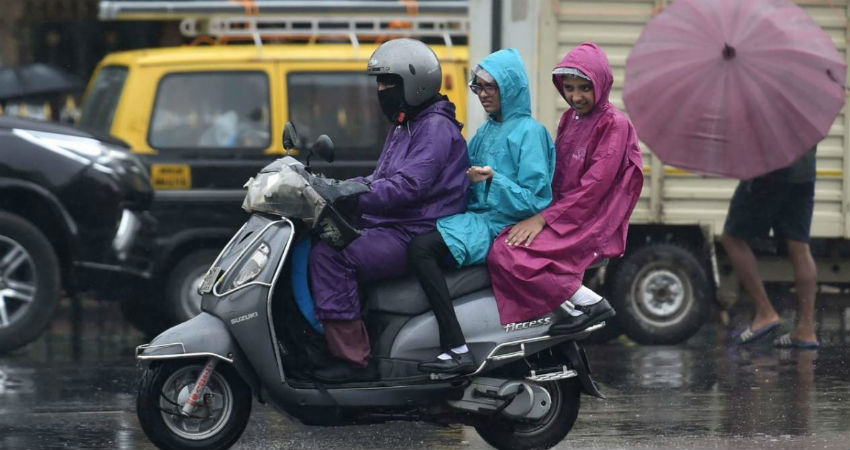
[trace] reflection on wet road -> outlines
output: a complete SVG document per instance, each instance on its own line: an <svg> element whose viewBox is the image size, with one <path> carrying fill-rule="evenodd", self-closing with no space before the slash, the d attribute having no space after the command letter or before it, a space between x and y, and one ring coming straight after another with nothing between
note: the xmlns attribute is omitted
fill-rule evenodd
<svg viewBox="0 0 850 450"><path fill-rule="evenodd" d="M585 397L576 426L558 449L686 448L691 449L850 449L850 331L847 308L850 299L841 299L832 310L819 312L820 338L825 347L818 351L776 350L768 346L730 347L725 327L707 326L685 345L662 347L637 346L624 339L603 345L587 346L595 377L608 397L607 401ZM25 350L0 358L0 449L153 449L136 421L134 389L137 372L132 356L133 350L144 338L122 320L116 304L87 301L78 320L56 319L47 334ZM379 425L326 428L307 427L293 422L265 405L255 404L247 431L233 449L490 449L469 427L441 427L418 423L394 423Z"/></svg>

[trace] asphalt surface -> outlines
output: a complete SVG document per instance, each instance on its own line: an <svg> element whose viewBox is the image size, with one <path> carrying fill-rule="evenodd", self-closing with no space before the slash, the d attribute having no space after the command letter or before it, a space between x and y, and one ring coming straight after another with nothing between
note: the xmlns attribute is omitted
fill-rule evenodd
<svg viewBox="0 0 850 450"><path fill-rule="evenodd" d="M767 343L743 348L727 344L733 332L746 322L746 311L733 312L731 325L709 324L685 344L674 346L639 346L624 338L605 344L587 346L594 374L607 400L582 397L582 408L573 430L557 449L850 449L850 298L835 296L831 299L819 299L819 337L823 345L819 351L776 350ZM24 450L81 449L154 449L138 425L135 413L135 385L139 373L133 360L133 348L145 339L123 320L116 304L86 300L76 315L66 302L50 329L35 343L11 355L0 356L0 449ZM470 427L441 427L427 424L397 422L381 425L316 428L294 423L271 408L255 402L249 427L233 449L491 449Z"/></svg>

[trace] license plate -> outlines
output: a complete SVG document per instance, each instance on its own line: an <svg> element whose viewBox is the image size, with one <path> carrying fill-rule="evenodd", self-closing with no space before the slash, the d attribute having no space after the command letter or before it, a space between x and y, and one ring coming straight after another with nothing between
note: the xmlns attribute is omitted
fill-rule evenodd
<svg viewBox="0 0 850 450"><path fill-rule="evenodd" d="M207 272L204 277L203 281L198 291L202 295L211 292L213 287L218 279L222 271L222 269L218 267L211 267Z"/></svg>
<svg viewBox="0 0 850 450"><path fill-rule="evenodd" d="M159 190L172 189L189 189L192 187L191 166L182 164L155 164L151 166L151 182L154 188Z"/></svg>

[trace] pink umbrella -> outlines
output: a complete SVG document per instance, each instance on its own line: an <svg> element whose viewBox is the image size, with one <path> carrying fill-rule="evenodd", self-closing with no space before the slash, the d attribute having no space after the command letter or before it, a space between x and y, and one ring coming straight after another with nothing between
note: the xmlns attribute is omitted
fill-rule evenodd
<svg viewBox="0 0 850 450"><path fill-rule="evenodd" d="M747 179L787 166L825 137L844 102L845 63L831 39L801 8L787 0L676 0L647 25L627 60L623 100L641 138L665 163L701 173Z"/></svg>

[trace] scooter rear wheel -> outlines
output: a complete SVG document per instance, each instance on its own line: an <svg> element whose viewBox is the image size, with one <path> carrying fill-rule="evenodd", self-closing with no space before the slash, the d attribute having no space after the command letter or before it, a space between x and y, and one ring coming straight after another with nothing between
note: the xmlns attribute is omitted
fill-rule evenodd
<svg viewBox="0 0 850 450"><path fill-rule="evenodd" d="M233 445L243 433L249 419L252 399L250 389L233 368L224 363L218 364L208 381L200 404L190 417L181 414L181 410L205 364L203 360L179 360L153 364L144 371L140 385L137 400L137 414L142 428L149 439L158 447L165 450L193 449L200 450L223 450Z"/></svg>
<svg viewBox="0 0 850 450"><path fill-rule="evenodd" d="M531 421L516 421L501 417L482 419L475 426L476 431L487 443L500 450L518 450L547 449L553 447L563 440L572 428L577 417L580 405L580 386L574 378L553 382L541 383L549 392L552 400L552 404L548 413L541 420Z"/></svg>

